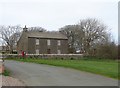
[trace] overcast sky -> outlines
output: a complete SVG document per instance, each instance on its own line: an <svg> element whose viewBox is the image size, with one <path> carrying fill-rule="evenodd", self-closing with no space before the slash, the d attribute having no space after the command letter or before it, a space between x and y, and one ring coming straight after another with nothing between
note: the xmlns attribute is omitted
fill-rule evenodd
<svg viewBox="0 0 120 88"><path fill-rule="evenodd" d="M48 30L57 30L62 27L66 25L74 24L78 23L80 19L92 18L96 18L100 20L102 22L107 25L110 30L111 28L111 33L112 33L115 40L117 41L118 39L118 1L120 0L18 0L1 0L0 3L0 25L21 25L23 28L25 24L26 25L29 27L34 26L39 26L44 28Z"/></svg>

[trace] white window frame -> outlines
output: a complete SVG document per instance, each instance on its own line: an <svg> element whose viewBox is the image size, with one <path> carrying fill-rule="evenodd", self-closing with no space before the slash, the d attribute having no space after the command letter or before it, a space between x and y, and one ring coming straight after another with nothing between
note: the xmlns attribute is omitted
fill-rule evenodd
<svg viewBox="0 0 120 88"><path fill-rule="evenodd" d="M58 47L59 46L61 45L61 41L59 39L57 42Z"/></svg>
<svg viewBox="0 0 120 88"><path fill-rule="evenodd" d="M39 49L36 49L36 54L39 54Z"/></svg>
<svg viewBox="0 0 120 88"><path fill-rule="evenodd" d="M57 50L57 53L60 54L61 54L61 50Z"/></svg>
<svg viewBox="0 0 120 88"><path fill-rule="evenodd" d="M36 39L36 45L39 45L39 39Z"/></svg>
<svg viewBox="0 0 120 88"><path fill-rule="evenodd" d="M47 45L51 45L51 41L49 40L47 40Z"/></svg>

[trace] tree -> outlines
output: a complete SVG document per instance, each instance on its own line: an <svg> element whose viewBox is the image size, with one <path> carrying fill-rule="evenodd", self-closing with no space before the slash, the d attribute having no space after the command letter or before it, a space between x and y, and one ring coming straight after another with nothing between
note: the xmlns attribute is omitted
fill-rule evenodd
<svg viewBox="0 0 120 88"><path fill-rule="evenodd" d="M18 33L14 33L10 38L11 44L12 44L11 49L12 53L17 53L17 43L21 36L22 32L16 32Z"/></svg>
<svg viewBox="0 0 120 88"><path fill-rule="evenodd" d="M79 41L81 38L83 34L83 31L81 30L79 30L79 25L67 25L59 29L59 33L60 32L63 34L67 36L69 45L69 53L75 53L76 51L79 47L77 46L81 45L81 41L80 43ZM79 39L79 40L78 41L78 39Z"/></svg>
<svg viewBox="0 0 120 88"><path fill-rule="evenodd" d="M109 33L107 31L107 27L96 19L83 19L85 20L81 20L79 24L81 31L82 29L84 33L84 37L82 38L84 50L87 52L85 53L89 53L89 50L93 47L94 47L95 44L101 42L102 44L103 41L107 41L108 39L108 35Z"/></svg>
<svg viewBox="0 0 120 88"><path fill-rule="evenodd" d="M26 30L29 31L43 32L47 32L45 31L47 30L41 27L30 27Z"/></svg>
<svg viewBox="0 0 120 88"><path fill-rule="evenodd" d="M15 42L17 39L18 38L20 37L20 33L22 29L19 25L15 25L17 26L0 26L0 33L2 36L2 40L3 40L5 45L7 46L9 51L10 51L11 54L13 50L13 46Z"/></svg>
<svg viewBox="0 0 120 88"><path fill-rule="evenodd" d="M96 51L96 55L94 55L101 58L112 59L117 59L118 57L118 46L113 42L105 42L107 43L97 45Z"/></svg>
<svg viewBox="0 0 120 88"><path fill-rule="evenodd" d="M118 58L120 61L120 45L118 45Z"/></svg>
<svg viewBox="0 0 120 88"><path fill-rule="evenodd" d="M100 43L98 42L103 42L108 40L108 36L107 27L96 19L82 19L84 20L79 20L81 21L77 24L75 25L68 25L62 28L61 27L59 31L67 36L69 41L70 49L71 47L75 49L72 49L76 51L78 49L82 50L80 51L87 53L85 54L89 54L91 49L94 48L95 44Z"/></svg>

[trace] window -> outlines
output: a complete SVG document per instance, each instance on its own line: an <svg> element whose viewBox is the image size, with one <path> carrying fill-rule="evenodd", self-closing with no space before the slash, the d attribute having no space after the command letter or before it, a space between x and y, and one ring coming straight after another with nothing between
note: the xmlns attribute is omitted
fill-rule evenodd
<svg viewBox="0 0 120 88"><path fill-rule="evenodd" d="M36 39L36 45L39 45L39 39Z"/></svg>
<svg viewBox="0 0 120 88"><path fill-rule="evenodd" d="M57 50L58 54L61 54L61 51L59 50Z"/></svg>
<svg viewBox="0 0 120 88"><path fill-rule="evenodd" d="M36 54L39 54L39 49L36 49Z"/></svg>
<svg viewBox="0 0 120 88"><path fill-rule="evenodd" d="M50 40L47 40L47 45L50 45Z"/></svg>
<svg viewBox="0 0 120 88"><path fill-rule="evenodd" d="M62 45L61 44L61 41L59 39L58 41L58 46Z"/></svg>

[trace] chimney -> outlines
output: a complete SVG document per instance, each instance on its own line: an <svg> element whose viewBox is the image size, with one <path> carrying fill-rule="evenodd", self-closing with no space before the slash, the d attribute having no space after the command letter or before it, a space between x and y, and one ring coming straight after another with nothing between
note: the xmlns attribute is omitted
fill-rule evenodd
<svg viewBox="0 0 120 88"><path fill-rule="evenodd" d="M26 32L28 28L27 28L25 24L25 27L23 29L24 32Z"/></svg>

